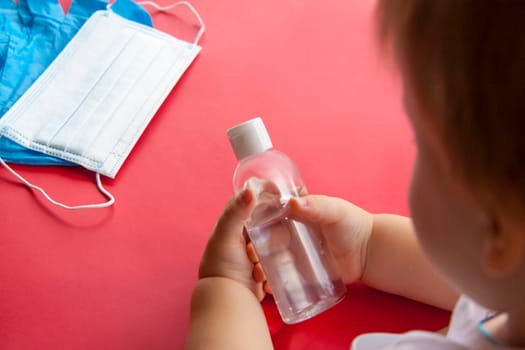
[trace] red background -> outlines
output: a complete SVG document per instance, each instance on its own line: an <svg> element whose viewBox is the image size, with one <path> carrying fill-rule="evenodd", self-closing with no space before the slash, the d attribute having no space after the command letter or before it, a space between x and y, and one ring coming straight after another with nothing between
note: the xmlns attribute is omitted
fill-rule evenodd
<svg viewBox="0 0 525 350"><path fill-rule="evenodd" d="M1 349L182 349L188 327L190 294L195 283L199 260L213 225L232 192L231 177L236 163L225 133L227 128L253 117L262 115L275 146L295 159L310 192L340 196L374 212L408 213L406 195L414 152L410 128L401 107L399 82L377 52L372 29L373 0L212 1L192 0L208 27L201 41L202 52L166 100L115 179L102 179L117 200L113 208L70 212L56 208L14 180L6 171L0 168L0 345ZM270 299L263 303L276 349L348 349L354 336L369 331L403 331L414 328L435 330L445 325L448 313L356 284L350 287L345 301L318 317L295 326L283 326ZM18 171L62 201L75 205L102 199L94 184L94 174L80 168L15 166ZM196 32L185 22L193 19L182 9L180 18L156 13L153 17L157 28L189 39Z"/></svg>

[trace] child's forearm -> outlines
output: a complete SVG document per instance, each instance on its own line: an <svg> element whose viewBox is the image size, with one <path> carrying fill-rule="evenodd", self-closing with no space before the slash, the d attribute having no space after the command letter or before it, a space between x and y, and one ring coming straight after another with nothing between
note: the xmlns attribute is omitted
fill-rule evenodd
<svg viewBox="0 0 525 350"><path fill-rule="evenodd" d="M450 310L454 307L459 295L441 276L430 263L424 255L418 242L410 219L400 216L384 214L375 214L372 232L367 249L367 260L364 274L362 279L367 285L387 292L399 295L445 309Z"/></svg>
<svg viewBox="0 0 525 350"><path fill-rule="evenodd" d="M218 277L212 277L199 280L193 292L191 306L191 312L190 327L185 350L210 349L218 350L257 349L273 349L269 332L264 314L261 305L253 293L244 286L230 279Z"/></svg>

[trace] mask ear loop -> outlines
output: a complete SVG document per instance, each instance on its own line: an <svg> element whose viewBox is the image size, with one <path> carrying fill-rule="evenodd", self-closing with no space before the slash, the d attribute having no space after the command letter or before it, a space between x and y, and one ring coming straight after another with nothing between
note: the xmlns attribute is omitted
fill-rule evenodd
<svg viewBox="0 0 525 350"><path fill-rule="evenodd" d="M159 11L165 12L173 9L179 6L186 6L190 10L197 20L199 22L200 28L193 42L194 45L197 45L205 30L205 26L204 22L201 17L197 11L190 3L186 1L182 1L165 6L161 6L156 3L152 1L140 1L136 4L144 5L148 5L153 7Z"/></svg>
<svg viewBox="0 0 525 350"><path fill-rule="evenodd" d="M103 203L91 204L72 206L67 205L57 201L52 198L40 187L33 184L28 181L13 169L0 157L0 163L14 176L21 182L30 188L34 190L38 191L51 203L64 209L72 210L104 208L113 205L115 201L114 196L103 187L100 177L100 173L96 173L96 178L97 186L101 193L107 197L109 200Z"/></svg>

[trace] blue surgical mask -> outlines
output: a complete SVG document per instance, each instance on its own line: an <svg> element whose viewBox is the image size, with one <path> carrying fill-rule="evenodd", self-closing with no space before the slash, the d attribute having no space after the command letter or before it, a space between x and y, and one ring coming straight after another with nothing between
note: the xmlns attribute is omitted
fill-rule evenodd
<svg viewBox="0 0 525 350"><path fill-rule="evenodd" d="M1 164L28 186L41 192L52 203L68 209L97 208L112 205L115 199L101 186L100 175L114 178L135 144L170 91L201 50L197 43L204 30L204 24L194 8L188 2L180 2L171 7L182 5L189 7L199 20L200 29L193 42L186 42L152 28L128 20L108 10L94 13L49 67L6 114L0 121L0 137L9 139L27 148L80 165L96 173L98 188L109 198L106 203L70 206L52 200L43 190L24 179L0 159Z"/></svg>

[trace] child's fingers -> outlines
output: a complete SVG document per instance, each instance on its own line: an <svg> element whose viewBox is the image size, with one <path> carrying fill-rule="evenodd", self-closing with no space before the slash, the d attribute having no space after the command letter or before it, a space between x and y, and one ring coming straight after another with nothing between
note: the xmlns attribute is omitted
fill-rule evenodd
<svg viewBox="0 0 525 350"><path fill-rule="evenodd" d="M254 263L253 274L253 279L258 283L264 282L266 279L264 272L260 263L256 263L255 265Z"/></svg>
<svg viewBox="0 0 525 350"><path fill-rule="evenodd" d="M249 242L246 247L247 254L250 261L255 264L256 263L259 261L254 247L252 243L250 242Z"/></svg>
<svg viewBox="0 0 525 350"><path fill-rule="evenodd" d="M215 235L218 237L225 237L240 236L243 231L245 222L249 217L255 205L255 198L253 192L249 189L245 189L236 197L230 200L218 221L215 230Z"/></svg>
<svg viewBox="0 0 525 350"><path fill-rule="evenodd" d="M267 281L264 281L263 286L263 291L267 294L272 294L272 291Z"/></svg>
<svg viewBox="0 0 525 350"><path fill-rule="evenodd" d="M262 283L262 288L265 294L272 294L271 288L270 287L266 279L264 272L260 263L256 263L254 266L253 272L252 276L256 283Z"/></svg>

